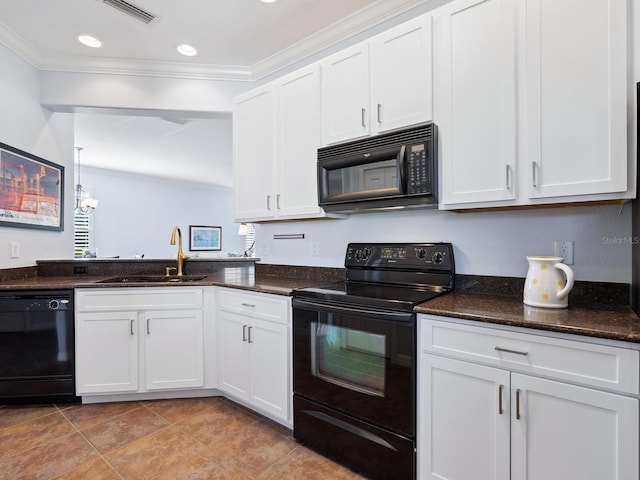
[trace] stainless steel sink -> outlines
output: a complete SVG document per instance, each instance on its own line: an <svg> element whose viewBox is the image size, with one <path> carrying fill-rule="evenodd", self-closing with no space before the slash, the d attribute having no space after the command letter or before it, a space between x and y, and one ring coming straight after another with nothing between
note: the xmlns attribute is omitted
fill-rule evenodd
<svg viewBox="0 0 640 480"><path fill-rule="evenodd" d="M196 282L204 279L207 275L194 275L172 276L148 275L130 275L128 276L123 276L113 277L98 281L95 283L113 283L117 284L138 283L179 283Z"/></svg>

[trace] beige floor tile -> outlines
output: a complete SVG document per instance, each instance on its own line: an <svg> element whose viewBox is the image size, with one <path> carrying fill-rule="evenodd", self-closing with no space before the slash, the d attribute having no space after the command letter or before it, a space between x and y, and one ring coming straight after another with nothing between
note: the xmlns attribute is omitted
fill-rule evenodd
<svg viewBox="0 0 640 480"><path fill-rule="evenodd" d="M120 475L127 480L142 480L152 478L165 470L176 466L187 461L202 451L204 447L186 434L173 427L168 427L154 434L144 437L110 453L105 456L107 460Z"/></svg>
<svg viewBox="0 0 640 480"><path fill-rule="evenodd" d="M224 463L235 467L253 478L268 467L272 465L296 448L296 442L290 433L285 434L283 430L273 426L266 421L257 421L220 442L210 444L209 450Z"/></svg>
<svg viewBox="0 0 640 480"><path fill-rule="evenodd" d="M155 432L170 425L167 421L145 408L138 408L128 412L109 419L97 424L81 429L82 432L100 453L104 454Z"/></svg>
<svg viewBox="0 0 640 480"><path fill-rule="evenodd" d="M203 398L180 399L156 400L143 402L143 405L166 420L171 423L175 423L183 420L215 405L222 403L224 401L219 397L205 397Z"/></svg>
<svg viewBox="0 0 640 480"><path fill-rule="evenodd" d="M56 476L54 480L120 480L123 478L102 458L97 458L84 463L77 467L58 476Z"/></svg>
<svg viewBox="0 0 640 480"><path fill-rule="evenodd" d="M220 480L297 479L365 480L363 478L296 443L290 430L226 399L214 398L169 400L81 405L77 404L33 407L0 407L0 480Z"/></svg>
<svg viewBox="0 0 640 480"><path fill-rule="evenodd" d="M240 431L258 420L258 416L250 414L246 411L227 404L219 404L190 417L184 421L175 425L201 443L208 444L224 440L229 440L231 436L238 434Z"/></svg>
<svg viewBox="0 0 640 480"><path fill-rule="evenodd" d="M33 448L7 458L0 460L0 478L15 480L49 480L62 473L68 471L99 456L80 434L74 431L72 434L53 438Z"/></svg>
<svg viewBox="0 0 640 480"><path fill-rule="evenodd" d="M39 418L0 429L0 458L8 457L32 448L41 444L46 443L62 436L68 435L76 431L72 425L58 411Z"/></svg>
<svg viewBox="0 0 640 480"><path fill-rule="evenodd" d="M335 480L353 480L358 478L355 473L334 463L322 456L301 446L297 446L297 448L257 476L256 478L260 480L324 480L328 479Z"/></svg>
<svg viewBox="0 0 640 480"><path fill-rule="evenodd" d="M0 429L4 427L21 423L54 413L58 411L54 405L47 405L45 406L0 406Z"/></svg>
<svg viewBox="0 0 640 480"><path fill-rule="evenodd" d="M205 450L204 452L192 458L187 461L176 465L163 471L156 477L152 480L175 480L179 479L198 480L252 480L247 476L232 465L219 458L209 451Z"/></svg>
<svg viewBox="0 0 640 480"><path fill-rule="evenodd" d="M103 403L95 404L75 405L62 411L63 415L78 428L81 429L100 423L104 421L142 407L139 402L117 402L113 403Z"/></svg>

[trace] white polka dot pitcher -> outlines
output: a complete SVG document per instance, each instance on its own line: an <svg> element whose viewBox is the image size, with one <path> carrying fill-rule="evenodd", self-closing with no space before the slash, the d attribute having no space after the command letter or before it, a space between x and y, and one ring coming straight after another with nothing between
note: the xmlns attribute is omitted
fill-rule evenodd
<svg viewBox="0 0 640 480"><path fill-rule="evenodd" d="M566 308L568 305L568 295L572 288L574 283L574 274L571 268L562 262L562 257L552 256L527 256L529 267L524 286L524 304L536 307L557 308Z"/></svg>

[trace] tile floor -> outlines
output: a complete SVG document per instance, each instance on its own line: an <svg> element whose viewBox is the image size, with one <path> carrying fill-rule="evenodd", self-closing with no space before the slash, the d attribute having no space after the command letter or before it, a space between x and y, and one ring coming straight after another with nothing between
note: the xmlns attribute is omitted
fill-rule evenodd
<svg viewBox="0 0 640 480"><path fill-rule="evenodd" d="M84 405L54 405L23 407L0 406L0 479L24 480L130 480L273 479L337 479L363 480L363 478L296 443L290 431L222 397L111 403Z"/></svg>

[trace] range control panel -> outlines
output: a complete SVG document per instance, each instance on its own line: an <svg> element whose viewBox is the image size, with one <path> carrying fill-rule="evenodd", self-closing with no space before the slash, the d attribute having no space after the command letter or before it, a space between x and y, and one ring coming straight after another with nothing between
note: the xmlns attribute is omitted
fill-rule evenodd
<svg viewBox="0 0 640 480"><path fill-rule="evenodd" d="M345 267L378 267L403 269L410 268L425 268L443 270L453 270L454 263L452 243L404 243L382 244L370 244L350 243L347 248L345 259Z"/></svg>

